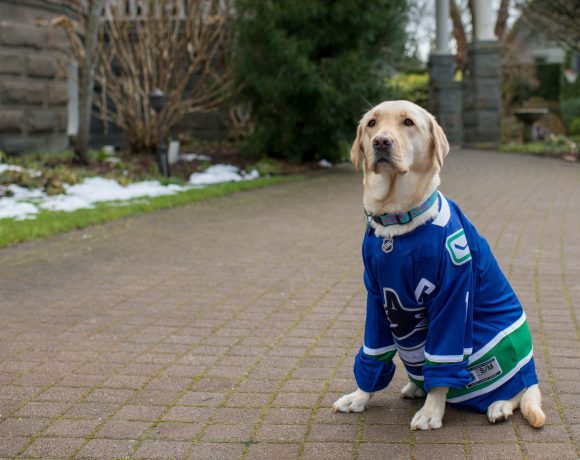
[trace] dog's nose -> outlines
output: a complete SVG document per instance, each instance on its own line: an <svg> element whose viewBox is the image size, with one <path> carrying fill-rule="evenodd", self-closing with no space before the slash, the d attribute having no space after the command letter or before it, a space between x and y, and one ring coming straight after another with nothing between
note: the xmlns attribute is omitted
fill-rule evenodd
<svg viewBox="0 0 580 460"><path fill-rule="evenodd" d="M385 135L378 135L374 137L372 144L374 149L381 150L388 150L392 147L393 143L392 139Z"/></svg>

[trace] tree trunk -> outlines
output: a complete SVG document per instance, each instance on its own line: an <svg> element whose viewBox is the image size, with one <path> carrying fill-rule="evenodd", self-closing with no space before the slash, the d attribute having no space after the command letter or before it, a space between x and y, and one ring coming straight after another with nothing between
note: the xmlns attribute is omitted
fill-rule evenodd
<svg viewBox="0 0 580 460"><path fill-rule="evenodd" d="M457 68L463 71L466 69L467 63L467 40L464 26L461 19L461 12L455 0L450 0L450 14L453 26L453 35L457 43L456 64Z"/></svg>
<svg viewBox="0 0 580 460"><path fill-rule="evenodd" d="M90 130L90 124L93 98L95 71L97 60L96 52L98 39L99 23L106 0L90 0L88 8L84 40L85 46L85 53L83 58L79 65L80 74L79 79L79 122L78 131L75 144L75 159L80 162L84 163L88 163L88 149Z"/></svg>
<svg viewBox="0 0 580 460"><path fill-rule="evenodd" d="M497 18L495 26L495 32L496 36L500 42L503 41L506 30L507 21L509 17L509 8L510 0L501 0L501 2L498 11Z"/></svg>

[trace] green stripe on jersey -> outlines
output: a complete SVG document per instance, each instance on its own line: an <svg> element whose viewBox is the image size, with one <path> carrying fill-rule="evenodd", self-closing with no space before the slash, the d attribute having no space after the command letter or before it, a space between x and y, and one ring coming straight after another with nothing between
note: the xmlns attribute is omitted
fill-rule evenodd
<svg viewBox="0 0 580 460"><path fill-rule="evenodd" d="M371 357L378 360L386 362L392 361L396 353L396 351L390 351L380 355L370 356Z"/></svg>

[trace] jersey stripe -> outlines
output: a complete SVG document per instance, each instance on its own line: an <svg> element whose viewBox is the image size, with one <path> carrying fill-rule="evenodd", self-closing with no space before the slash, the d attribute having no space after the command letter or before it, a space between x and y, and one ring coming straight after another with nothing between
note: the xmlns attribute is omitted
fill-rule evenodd
<svg viewBox="0 0 580 460"><path fill-rule="evenodd" d="M525 323L526 319L525 311L523 312L521 317L509 326L500 332L491 340L479 350L470 356L468 363L470 364L476 361L483 356L490 350L498 344L503 338L507 336L513 332Z"/></svg>
<svg viewBox="0 0 580 460"><path fill-rule="evenodd" d="M455 363L463 361L464 357L464 355L433 355L426 352L425 353L425 357L430 361L436 363Z"/></svg>
<svg viewBox="0 0 580 460"><path fill-rule="evenodd" d="M441 202L441 207L437 216L433 221L432 224L442 227L446 226L451 216L451 213L448 201L446 199L439 191L439 198Z"/></svg>
<svg viewBox="0 0 580 460"><path fill-rule="evenodd" d="M390 351L396 351L396 347L395 345L391 345L380 348L370 348L364 345L363 346L363 351L366 355L371 356L378 356Z"/></svg>

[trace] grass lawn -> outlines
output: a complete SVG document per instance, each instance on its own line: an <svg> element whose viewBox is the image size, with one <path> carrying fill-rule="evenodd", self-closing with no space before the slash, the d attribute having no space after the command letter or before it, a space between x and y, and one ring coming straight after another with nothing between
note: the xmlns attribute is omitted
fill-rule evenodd
<svg viewBox="0 0 580 460"><path fill-rule="evenodd" d="M137 198L132 201L107 203L97 203L93 209L82 209L72 212L39 211L35 219L23 220L4 219L0 220L0 248L65 232L115 220L134 215L162 209L171 208L210 198L247 190L255 189L300 178L302 176L274 176L261 178L250 181L225 183L208 186L204 188L187 190L176 194L151 198Z"/></svg>
<svg viewBox="0 0 580 460"><path fill-rule="evenodd" d="M539 155L559 157L570 151L569 147L565 145L545 142L532 142L527 144L517 143L502 144L499 149L501 152Z"/></svg>

